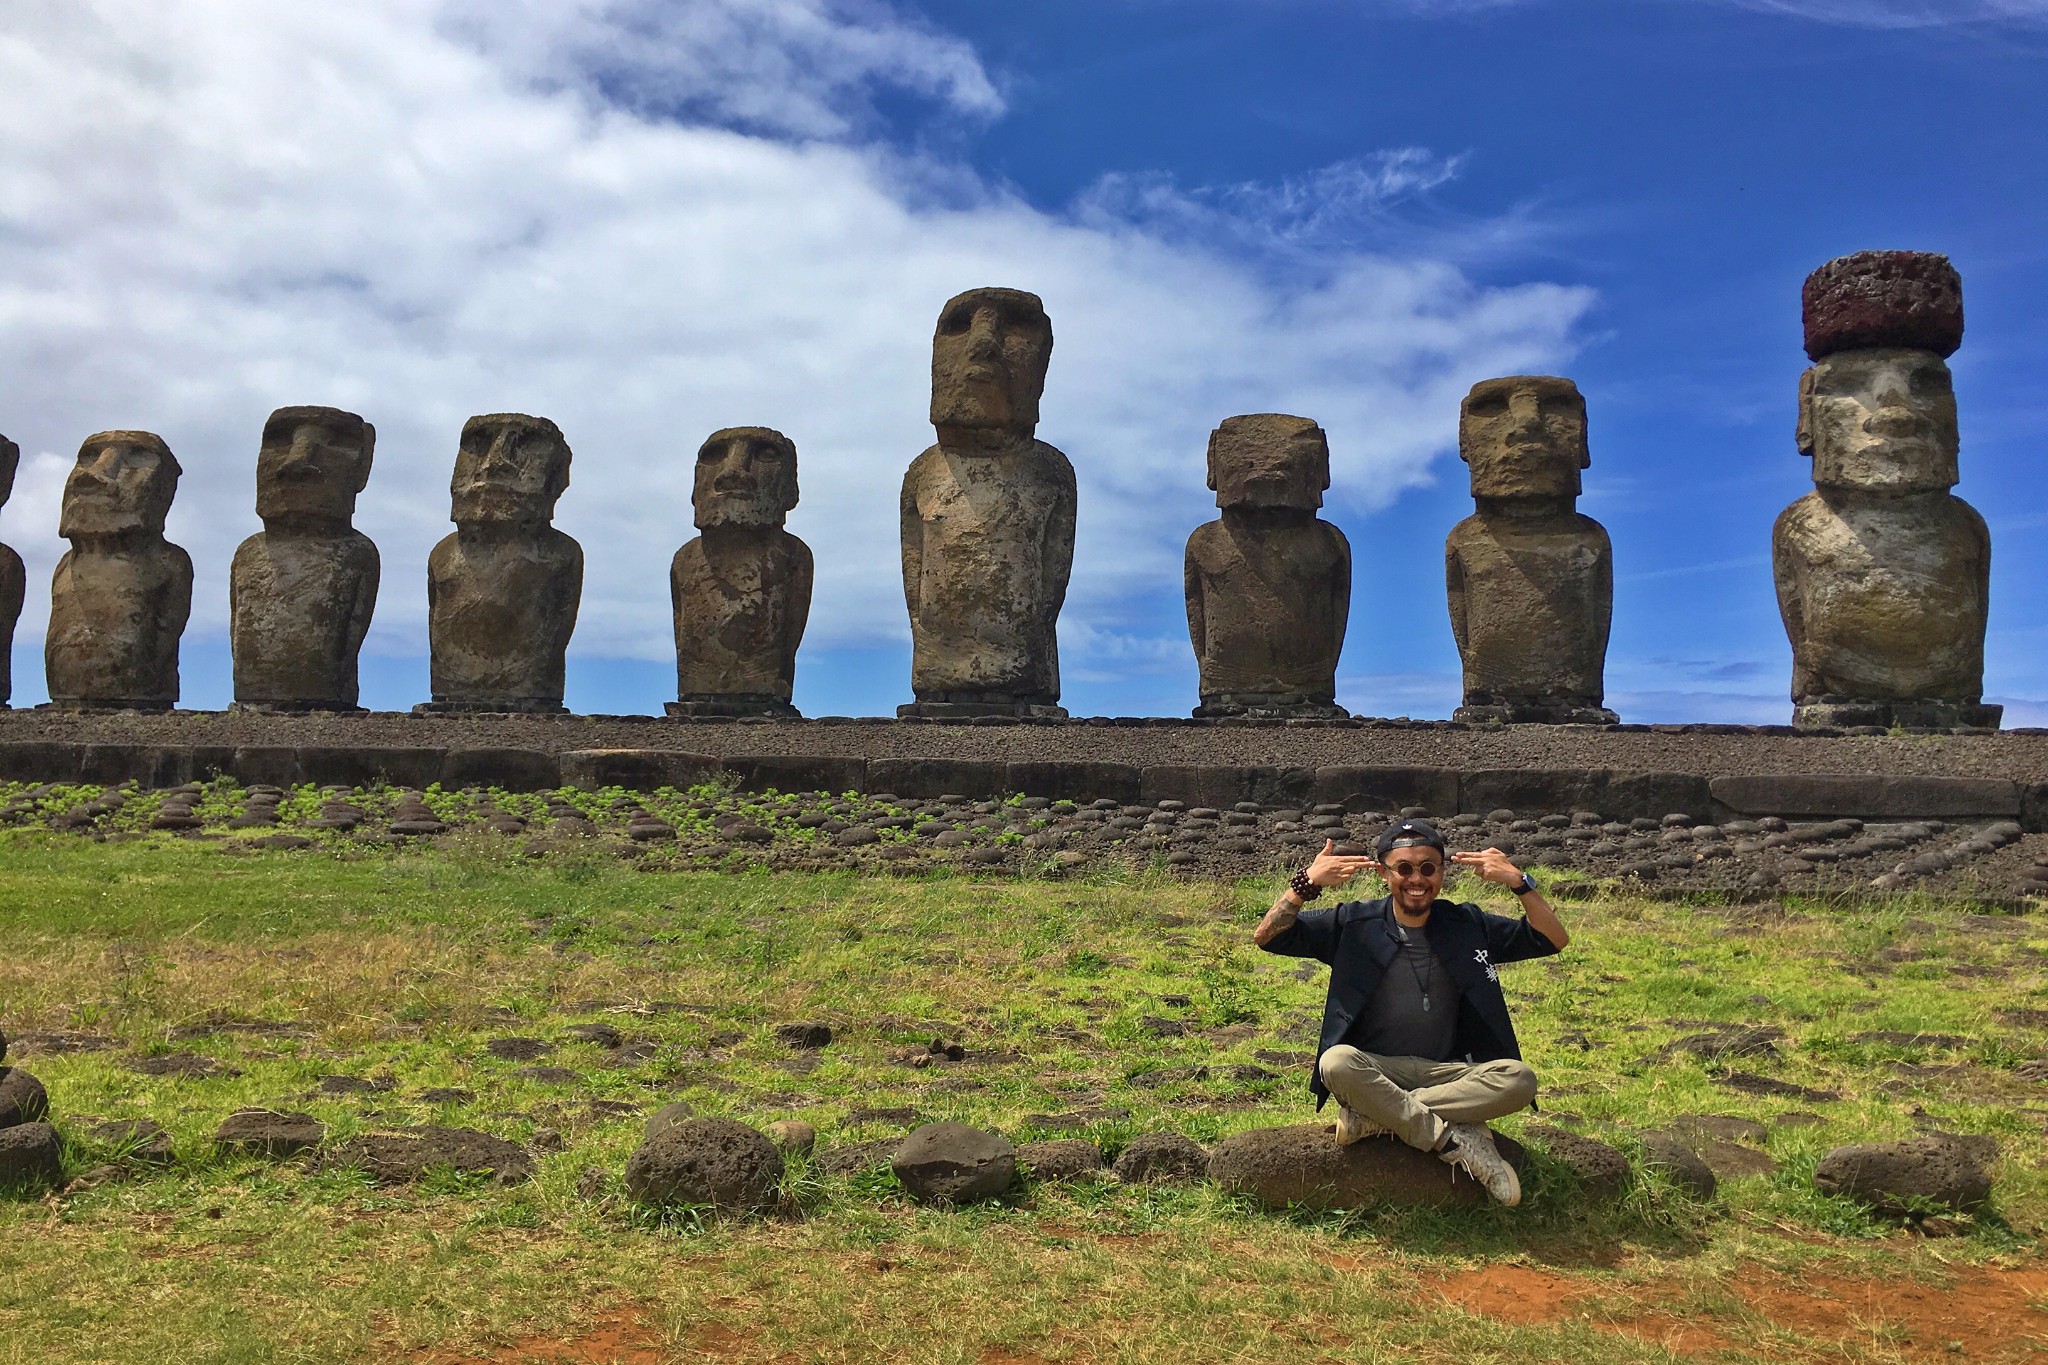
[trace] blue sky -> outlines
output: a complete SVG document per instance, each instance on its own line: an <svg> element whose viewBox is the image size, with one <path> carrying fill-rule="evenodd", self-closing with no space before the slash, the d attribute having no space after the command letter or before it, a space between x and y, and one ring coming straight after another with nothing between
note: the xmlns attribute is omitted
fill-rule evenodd
<svg viewBox="0 0 2048 1365"><path fill-rule="evenodd" d="M184 661L186 705L226 703L225 561L250 531L255 439L271 406L327 401L379 425L378 465L357 519L384 551L384 587L364 667L366 703L395 708L425 698L424 555L446 526L446 480L463 416L512 408L556 417L577 453L558 523L585 544L590 576L570 666L573 709L654 712L674 691L664 574L688 528L688 458L713 428L760 422L797 439L805 498L790 523L816 550L821 586L797 681L807 713L882 713L910 696L893 524L896 481L925 442L923 374L937 306L960 287L999 282L1042 294L1057 333L1040 434L1074 459L1083 492L1074 588L1061 626L1067 705L1078 713L1184 713L1195 697L1179 592L1179 545L1214 510L1201 480L1205 432L1233 412L1299 411L1330 430L1335 481L1325 513L1353 542L1356 592L1339 699L1365 714L1447 715L1459 693L1442 587L1442 536L1471 507L1454 447L1457 396L1475 379L1527 370L1572 375L1589 399L1593 458L1581 507L1613 535L1617 580L1608 698L1627 720L1785 719L1789 656L1768 580L1770 521L1810 485L1791 438L1802 277L1828 257L1874 246L1947 251L1964 276L1968 333L1954 364L1964 437L1960 493L1988 516L1995 544L1986 690L2014 723L2048 724L2047 490L2048 218L2048 5L2036 0L1586 0L1435 4L1422 0L1103 0L1005 5L764 0L369 3L330 15L232 2L170 18L144 3L45 4L0 13L0 425L25 448L23 474L0 531L30 562L30 602L15 647L15 704L38 700L58 485L82 436L115 425L162 431L187 469L170 531L200 566Z"/></svg>

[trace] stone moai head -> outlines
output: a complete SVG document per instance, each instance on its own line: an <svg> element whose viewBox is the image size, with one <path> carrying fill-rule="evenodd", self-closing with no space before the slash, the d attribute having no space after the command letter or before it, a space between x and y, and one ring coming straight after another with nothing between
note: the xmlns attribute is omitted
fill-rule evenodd
<svg viewBox="0 0 2048 1365"><path fill-rule="evenodd" d="M88 537L137 532L161 536L182 469L164 441L156 434L139 431L109 431L92 435L82 444L75 465L64 486L59 532L62 537Z"/></svg>
<svg viewBox="0 0 2048 1365"><path fill-rule="evenodd" d="M693 486L694 525L699 529L720 526L780 527L798 501L797 456L793 441L775 430L759 427L721 429L710 436L698 451Z"/></svg>
<svg viewBox="0 0 2048 1365"><path fill-rule="evenodd" d="M569 482L571 452L560 429L551 420L520 414L476 415L465 422L451 484L452 520L459 525L547 525L552 519L556 503Z"/></svg>
<svg viewBox="0 0 2048 1365"><path fill-rule="evenodd" d="M1330 486L1327 434L1313 420L1284 414L1256 414L1228 417L1210 435L1207 457L1207 486L1215 491L1218 508L1242 510L1294 509L1313 512L1322 505L1322 492Z"/></svg>
<svg viewBox="0 0 2048 1365"><path fill-rule="evenodd" d="M1796 437L1800 452L1812 458L1815 485L1883 493L1943 491L1958 482L1959 429L1952 379L1945 360L1961 343L1963 324L1960 278L1944 255L1910 252L1864 252L1830 261L1808 277L1802 292L1806 350L1815 363L1801 376Z"/></svg>
<svg viewBox="0 0 2048 1365"><path fill-rule="evenodd" d="M931 421L935 427L1005 433L1029 438L1034 433L1053 340L1050 323L1039 297L1031 293L1004 288L983 288L965 292L948 301L939 318L933 342Z"/></svg>
<svg viewBox="0 0 2048 1365"><path fill-rule="evenodd" d="M346 528L353 517L356 497L366 484L371 468L375 438L375 429L358 415L327 407L299 406L276 409L265 422L257 464L256 513L268 523L275 520Z"/></svg>
<svg viewBox="0 0 2048 1365"><path fill-rule="evenodd" d="M1553 376L1514 376L1485 380L1473 386L1460 407L1459 456L1469 464L1471 495L1481 499L1569 501L1581 493L1580 471L1590 465L1585 400L1572 380Z"/></svg>
<svg viewBox="0 0 2048 1365"><path fill-rule="evenodd" d="M10 498L19 464L20 452L18 444L0 435L0 506L4 506Z"/></svg>

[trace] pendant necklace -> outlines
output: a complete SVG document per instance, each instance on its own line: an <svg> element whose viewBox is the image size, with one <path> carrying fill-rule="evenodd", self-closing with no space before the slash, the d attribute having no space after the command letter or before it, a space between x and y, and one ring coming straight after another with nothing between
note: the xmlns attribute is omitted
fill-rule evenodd
<svg viewBox="0 0 2048 1365"><path fill-rule="evenodd" d="M1415 965L1414 956L1409 950L1413 945L1405 926L1395 925L1402 949L1402 956L1415 980L1421 999L1423 1012L1430 1012L1431 1006L1428 985L1428 966L1418 969ZM1425 943L1424 953L1429 952Z"/></svg>

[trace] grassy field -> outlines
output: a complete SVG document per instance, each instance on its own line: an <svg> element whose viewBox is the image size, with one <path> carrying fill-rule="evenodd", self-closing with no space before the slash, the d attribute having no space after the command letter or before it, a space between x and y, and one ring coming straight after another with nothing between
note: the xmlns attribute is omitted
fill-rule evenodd
<svg viewBox="0 0 2048 1365"><path fill-rule="evenodd" d="M607 849L526 857L522 841L480 834L404 851L348 845L280 853L158 836L115 844L21 829L0 834L0 1030L111 1038L109 1049L13 1055L48 1084L71 1175L120 1157L85 1138L91 1120L148 1116L172 1132L177 1162L61 1196L0 1198L0 1361L658 1360L1002 1361L2027 1359L2048 1347L2048 1278L2038 1267L2048 1211L2048 1087L2014 1068L2048 1053L2048 925L1909 904L1721 907L1600 899L1560 906L1575 936L1568 954L1502 971L1545 1109L1496 1126L1560 1123L1623 1147L1689 1113L1760 1120L1777 1172L1727 1180L1710 1206L1649 1178L1607 1204L1588 1199L1536 1141L1522 1209L1287 1216L1263 1213L1210 1187L1036 1186L1010 1204L945 1214L910 1205L885 1171L829 1178L793 1162L780 1215L734 1224L634 1208L618 1180L648 1112L673 1100L754 1123L806 1119L826 1147L901 1133L908 1119L961 1119L1013 1137L1090 1136L1112 1154L1138 1133L1171 1128L1202 1141L1310 1116L1304 1080L1324 981L1248 941L1276 883L1214 884L1140 873L1023 881L647 870ZM380 1189L353 1172L217 1155L210 1137L223 1116L252 1104L315 1114L333 1139L423 1121L477 1128L533 1146L540 1175L507 1188L454 1176ZM1813 1163L1835 1144L1907 1136L1929 1125L1999 1139L1993 1207L1940 1240L1911 1235L1811 1190ZM1776 1027L1781 1053L1731 1064L1841 1098L1826 1102L1745 1093L1670 1044L1720 1023ZM792 1053L775 1024L828 1020L838 1036L822 1052ZM176 1053L213 1060L212 1077L140 1075L136 1060ZM965 1060L913 1067L898 1057L934 1038L965 1045ZM564 1031L601 1021L637 1045L618 1055ZM539 1059L499 1060L485 1044L512 1035L549 1044Z"/></svg>

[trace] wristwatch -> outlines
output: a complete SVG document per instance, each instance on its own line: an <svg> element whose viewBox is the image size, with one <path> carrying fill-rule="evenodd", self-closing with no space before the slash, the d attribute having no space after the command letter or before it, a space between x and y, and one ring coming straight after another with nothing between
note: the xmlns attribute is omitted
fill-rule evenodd
<svg viewBox="0 0 2048 1365"><path fill-rule="evenodd" d="M1522 875L1521 883L1514 889L1514 894L1522 896L1538 890L1538 883L1525 871Z"/></svg>

